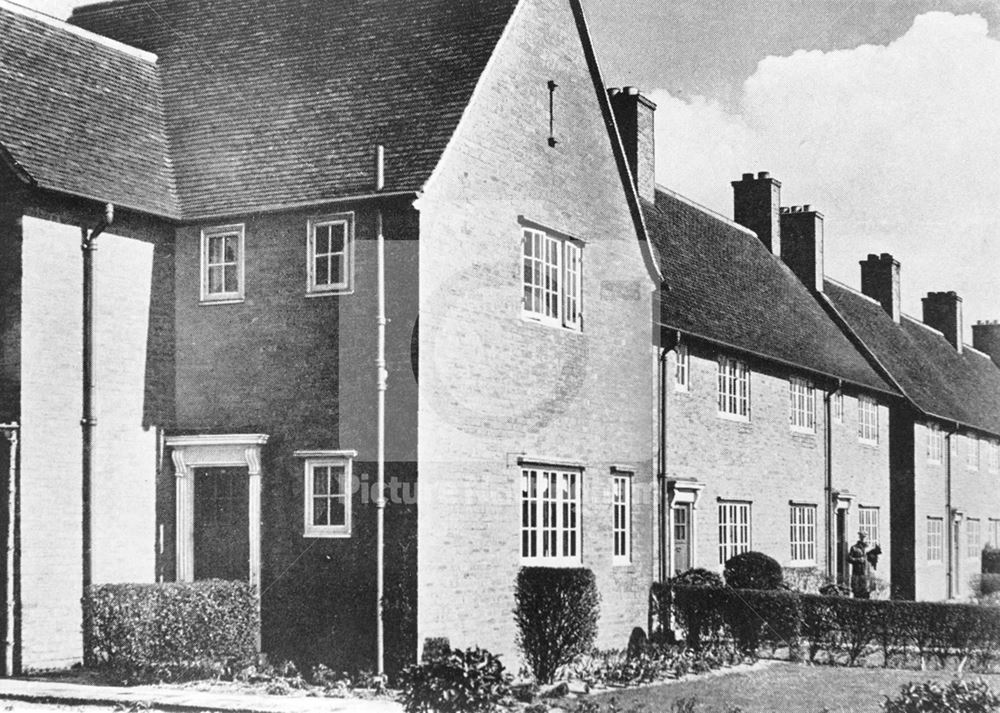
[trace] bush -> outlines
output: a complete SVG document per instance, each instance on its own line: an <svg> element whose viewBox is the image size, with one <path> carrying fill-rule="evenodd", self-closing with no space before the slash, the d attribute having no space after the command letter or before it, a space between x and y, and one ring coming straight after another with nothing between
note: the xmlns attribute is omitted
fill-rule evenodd
<svg viewBox="0 0 1000 713"><path fill-rule="evenodd" d="M731 587L738 589L772 590L781 588L783 583L783 571L779 563L774 559L762 553L750 551L732 557L725 564L724 576L726 584Z"/></svg>
<svg viewBox="0 0 1000 713"><path fill-rule="evenodd" d="M84 664L89 667L109 670L125 681L153 680L230 673L254 661L259 627L259 617L256 590L247 583L209 580L183 583L94 585L88 588L83 599Z"/></svg>
<svg viewBox="0 0 1000 713"><path fill-rule="evenodd" d="M404 669L400 675L403 703L407 713L421 713L427 711L442 713L462 712L481 713L495 710L501 701L510 694L509 679L499 658L484 649L471 648L466 650L448 650L423 663L412 665Z"/></svg>
<svg viewBox="0 0 1000 713"><path fill-rule="evenodd" d="M1000 696L981 680L973 682L957 679L945 684L935 682L911 683L903 685L895 698L887 698L881 706L886 713L986 713L1000 709Z"/></svg>
<svg viewBox="0 0 1000 713"><path fill-rule="evenodd" d="M600 597L593 572L584 568L571 568L522 567L518 574L515 587L515 619L518 627L517 642L537 680L542 683L550 683L559 667L570 663L575 657L591 648L596 637L600 603Z"/></svg>
<svg viewBox="0 0 1000 713"><path fill-rule="evenodd" d="M787 645L791 658L797 657L798 652L802 614L800 599L795 593L782 591L742 590L725 590L723 619L739 650L745 654L755 655L760 644L766 642L773 646Z"/></svg>
<svg viewBox="0 0 1000 713"><path fill-rule="evenodd" d="M707 587L676 586L670 587L672 610L677 624L683 630L687 646L697 650L707 641L718 641L725 621L724 617L726 596L726 590L721 587Z"/></svg>
<svg viewBox="0 0 1000 713"><path fill-rule="evenodd" d="M1000 591L1000 573L984 573L976 577L973 582L973 585L976 596L980 598L985 598Z"/></svg>
<svg viewBox="0 0 1000 713"><path fill-rule="evenodd" d="M1000 574L1000 550L989 545L982 551L981 560L981 571L985 574Z"/></svg>
<svg viewBox="0 0 1000 713"><path fill-rule="evenodd" d="M669 584L673 585L715 587L723 587L724 583L723 579L718 573L702 568L691 568L681 573L669 580Z"/></svg>
<svg viewBox="0 0 1000 713"><path fill-rule="evenodd" d="M808 659L811 663L821 650L831 651L836 646L837 624L832 603L829 596L812 595L801 595L800 599L802 615L802 621L800 627L801 635L808 640Z"/></svg>

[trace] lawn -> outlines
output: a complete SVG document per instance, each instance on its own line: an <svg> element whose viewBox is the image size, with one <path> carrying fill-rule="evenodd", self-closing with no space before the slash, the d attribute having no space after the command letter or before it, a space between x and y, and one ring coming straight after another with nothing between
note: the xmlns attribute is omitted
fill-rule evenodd
<svg viewBox="0 0 1000 713"><path fill-rule="evenodd" d="M951 672L817 666L774 662L765 668L703 677L644 688L596 695L591 700L600 704L603 710L616 710L621 712L664 713L688 709L675 707L675 703L682 699L694 699L697 703L693 710L699 713L723 713L738 708L748 713L804 711L810 713L830 712L861 713L879 711L884 694L894 695L902 684L913 681L935 680L948 681L955 675ZM1000 673L981 676L995 689L1000 689ZM981 677L974 674L966 676L972 680Z"/></svg>

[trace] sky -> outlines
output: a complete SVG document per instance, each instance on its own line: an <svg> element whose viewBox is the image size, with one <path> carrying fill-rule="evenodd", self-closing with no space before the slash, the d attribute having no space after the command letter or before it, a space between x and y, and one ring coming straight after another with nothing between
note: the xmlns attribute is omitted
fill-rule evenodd
<svg viewBox="0 0 1000 713"><path fill-rule="evenodd" d="M967 338L975 320L1000 319L1000 73L1000 0L583 0L605 81L611 86L636 85L656 102L657 180L662 184L726 216L732 216L731 182L746 172L767 170L781 182L784 205L810 204L825 215L826 275L857 288L859 263L869 253L891 252L902 264L903 311L919 318L925 292L955 290L963 299ZM64 18L75 3L70 0L19 0L22 4Z"/></svg>

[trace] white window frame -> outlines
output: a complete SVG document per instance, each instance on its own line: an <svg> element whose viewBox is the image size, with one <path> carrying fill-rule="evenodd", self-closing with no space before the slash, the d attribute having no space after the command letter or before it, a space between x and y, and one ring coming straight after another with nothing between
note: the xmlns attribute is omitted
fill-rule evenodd
<svg viewBox="0 0 1000 713"><path fill-rule="evenodd" d="M201 229L200 246L200 301L204 304L229 304L242 302L245 297L245 224L232 224ZM235 236L238 240L238 253L236 263L210 263L210 243L213 238L226 238ZM227 291L215 292L210 291L210 276L212 269L221 267L225 273L225 266L232 266L236 269L238 277L238 288L234 291Z"/></svg>
<svg viewBox="0 0 1000 713"><path fill-rule="evenodd" d="M939 464L943 462L944 448L944 432L936 423L927 423L927 462L932 463Z"/></svg>
<svg viewBox="0 0 1000 713"><path fill-rule="evenodd" d="M313 296L352 293L354 288L354 213L349 212L320 216L307 221L307 294ZM341 227L344 235L344 248L342 252L321 253L331 261L339 254L342 280L336 283L319 284L316 269L317 248L316 239L317 229L328 227L333 230L334 226Z"/></svg>
<svg viewBox="0 0 1000 713"><path fill-rule="evenodd" d="M690 389L690 353L687 344L677 344L675 348L675 364L674 383L675 391L686 392Z"/></svg>
<svg viewBox="0 0 1000 713"><path fill-rule="evenodd" d="M532 321L576 331L582 331L582 310L583 252L581 243L570 238L552 234L536 228L522 227L521 259L522 316ZM531 273L537 280L528 281L528 264L532 267ZM553 277L556 284L552 287L547 278ZM531 245L531 255L527 252Z"/></svg>
<svg viewBox="0 0 1000 713"><path fill-rule="evenodd" d="M988 530L989 542L992 547L996 548L1000 547L1000 518L989 518L988 522L989 532Z"/></svg>
<svg viewBox="0 0 1000 713"><path fill-rule="evenodd" d="M964 439L966 450L966 469L974 471L979 469L980 461L980 454L979 439L974 435L967 435Z"/></svg>
<svg viewBox="0 0 1000 713"><path fill-rule="evenodd" d="M304 457L303 487L304 503L304 523L303 536L310 538L347 538L351 536L352 518L353 472L353 452L342 452L334 455L318 453ZM344 525L314 525L314 501L315 497L344 498ZM313 469L318 467L331 468L343 468L342 483L343 493L338 495L317 495L314 491L314 476Z"/></svg>
<svg viewBox="0 0 1000 713"><path fill-rule="evenodd" d="M988 439L986 443L988 466L989 472L994 473L1000 472L1000 443L993 439Z"/></svg>
<svg viewBox="0 0 1000 713"><path fill-rule="evenodd" d="M533 466L523 465L521 469L521 516L520 541L521 563L525 565L544 566L578 566L582 561L582 473L580 469L550 466ZM550 487L555 482L554 497L547 497L546 485Z"/></svg>
<svg viewBox="0 0 1000 713"><path fill-rule="evenodd" d="M940 517L926 517L926 558L928 562L943 562L944 548L944 519Z"/></svg>
<svg viewBox="0 0 1000 713"><path fill-rule="evenodd" d="M836 423L841 424L844 422L844 396L843 391L839 390L833 394L833 418Z"/></svg>
<svg viewBox="0 0 1000 713"><path fill-rule="evenodd" d="M873 506L864 506L858 505L858 530L865 532L867 539L869 543L876 543L880 541L880 508Z"/></svg>
<svg viewBox="0 0 1000 713"><path fill-rule="evenodd" d="M858 438L860 442L876 446L879 442L879 406L878 401L867 395L862 394L858 396Z"/></svg>
<svg viewBox="0 0 1000 713"><path fill-rule="evenodd" d="M750 550L752 545L752 520L751 501L718 500L718 538L719 564L724 565L727 560L736 555Z"/></svg>
<svg viewBox="0 0 1000 713"><path fill-rule="evenodd" d="M799 377L791 376L789 380L789 418L792 431L815 434L816 429L816 409L815 388L811 381Z"/></svg>
<svg viewBox="0 0 1000 713"><path fill-rule="evenodd" d="M982 539L981 520L978 518L968 518L966 521L966 558L980 558L982 549Z"/></svg>
<svg viewBox="0 0 1000 713"><path fill-rule="evenodd" d="M718 360L718 414L721 418L749 422L751 412L750 408L751 388L750 370L746 363L736 358L720 356Z"/></svg>
<svg viewBox="0 0 1000 713"><path fill-rule="evenodd" d="M790 550L791 564L795 566L812 565L816 563L817 532L816 521L817 508L815 504L794 503L790 505Z"/></svg>
<svg viewBox="0 0 1000 713"><path fill-rule="evenodd" d="M615 472L612 478L613 536L613 563L617 565L627 565L631 563L632 550L631 546L632 528L632 473Z"/></svg>

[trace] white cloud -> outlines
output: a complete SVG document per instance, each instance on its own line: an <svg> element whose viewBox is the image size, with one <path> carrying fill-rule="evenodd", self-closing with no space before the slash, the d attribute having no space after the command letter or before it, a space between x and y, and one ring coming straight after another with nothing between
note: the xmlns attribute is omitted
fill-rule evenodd
<svg viewBox="0 0 1000 713"><path fill-rule="evenodd" d="M826 215L827 273L856 286L859 260L870 252L892 252L903 264L904 310L920 316L919 298L927 291L954 289L964 296L967 321L1000 317L1000 43L987 35L987 23L980 16L934 12L918 16L907 33L887 46L866 46L830 52L798 51L788 57L766 57L744 84L740 108L734 112L701 97L686 102L656 90L651 97L657 104L658 177L660 182L728 215L732 212L730 181L747 171L768 170L783 183L784 204L812 203Z"/></svg>

